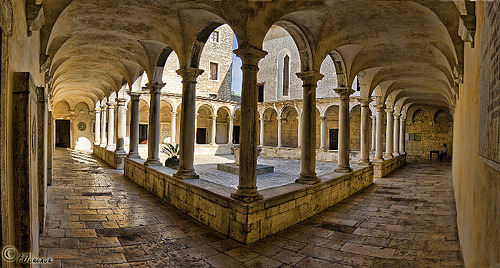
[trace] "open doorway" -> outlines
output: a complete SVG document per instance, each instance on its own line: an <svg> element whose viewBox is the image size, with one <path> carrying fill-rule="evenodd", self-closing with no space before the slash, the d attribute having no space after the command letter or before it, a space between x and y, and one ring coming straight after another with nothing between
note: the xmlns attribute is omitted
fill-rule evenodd
<svg viewBox="0 0 500 268"><path fill-rule="evenodd" d="M139 144L147 144L148 136L148 124L139 124Z"/></svg>
<svg viewBox="0 0 500 268"><path fill-rule="evenodd" d="M55 120L56 124L56 147L70 148L71 144L70 143L71 139L70 138L70 120L57 119Z"/></svg>
<svg viewBox="0 0 500 268"><path fill-rule="evenodd" d="M332 150L338 150L338 136L339 130L337 129L330 129L329 133L330 139L329 149Z"/></svg>

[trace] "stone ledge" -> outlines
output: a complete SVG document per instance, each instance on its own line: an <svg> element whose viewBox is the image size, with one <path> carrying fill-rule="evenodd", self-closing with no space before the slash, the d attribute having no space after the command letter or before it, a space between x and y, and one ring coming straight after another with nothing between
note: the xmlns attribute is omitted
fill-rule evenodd
<svg viewBox="0 0 500 268"><path fill-rule="evenodd" d="M373 168L374 178L380 178L384 177L393 171L406 164L406 154L404 154L386 160L380 161L373 160L372 165L373 163Z"/></svg>
<svg viewBox="0 0 500 268"><path fill-rule="evenodd" d="M144 160L125 158L124 172L127 177L164 201L219 232L245 244L249 244L285 229L332 206L369 185L373 182L373 166L365 167L353 165L353 172L346 174L333 173L320 176L322 182L315 185L305 185L294 183L279 187L271 188L260 191L264 199L251 203L245 203L230 197L235 189L216 184L203 179L179 180L171 175L173 170L166 167L152 167L144 166Z"/></svg>
<svg viewBox="0 0 500 268"><path fill-rule="evenodd" d="M103 147L94 144L93 147L93 154L114 168L119 170L123 170L124 168L124 159L126 155L127 154L117 154L113 151L110 151Z"/></svg>
<svg viewBox="0 0 500 268"><path fill-rule="evenodd" d="M238 175L239 173L239 166L234 163L224 163L222 164L217 164L217 170L223 171L229 173ZM274 166L271 166L258 164L257 167L257 175L267 174L270 173L274 173Z"/></svg>

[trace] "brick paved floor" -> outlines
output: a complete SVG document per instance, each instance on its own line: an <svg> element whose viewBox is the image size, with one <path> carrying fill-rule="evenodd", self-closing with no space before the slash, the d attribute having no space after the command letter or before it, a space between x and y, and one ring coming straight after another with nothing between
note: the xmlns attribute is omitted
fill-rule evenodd
<svg viewBox="0 0 500 268"><path fill-rule="evenodd" d="M53 185L49 187L48 200L47 230L41 236L41 255L55 258L54 266L74 267L264 267L451 267L463 265L460 255L449 164L409 164L386 178L376 181L372 186L315 216L282 232L250 245L244 245L217 233L160 201L116 171L91 158L89 154L58 149L55 154ZM91 196L88 192L99 192L102 196Z"/></svg>

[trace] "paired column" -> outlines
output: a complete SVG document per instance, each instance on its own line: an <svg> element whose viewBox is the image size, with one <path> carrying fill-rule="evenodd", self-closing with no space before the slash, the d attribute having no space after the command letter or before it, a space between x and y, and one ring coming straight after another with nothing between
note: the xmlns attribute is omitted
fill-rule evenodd
<svg viewBox="0 0 500 268"><path fill-rule="evenodd" d="M95 110L95 128L94 135L95 133L94 139L94 143L95 145L99 145L101 141L101 109L100 107L96 107Z"/></svg>
<svg viewBox="0 0 500 268"><path fill-rule="evenodd" d="M240 143L239 150L240 155L239 178L238 190L230 196L245 202L252 202L263 198L258 192L256 186L257 166L257 123L259 116L257 109L258 105L257 99L257 83L258 63L267 53L267 52L249 45L246 45L233 51L242 61L242 74L241 119Z"/></svg>
<svg viewBox="0 0 500 268"><path fill-rule="evenodd" d="M386 111L387 118L386 123L386 150L384 156L384 157L388 159L394 157L392 156L393 146L393 110L392 108L388 108L384 111Z"/></svg>
<svg viewBox="0 0 500 268"><path fill-rule="evenodd" d="M232 145L233 143L233 132L234 118L233 116L229 116L229 124L228 141L228 145Z"/></svg>
<svg viewBox="0 0 500 268"><path fill-rule="evenodd" d="M118 98L116 99L117 103L117 134L115 154L124 154L126 153L124 149L125 138L126 132L126 99L124 98Z"/></svg>
<svg viewBox="0 0 500 268"><path fill-rule="evenodd" d="M129 153L127 156L129 158L140 158L138 151L139 137L139 105L140 93L134 92L130 92L131 102L130 132Z"/></svg>
<svg viewBox="0 0 500 268"><path fill-rule="evenodd" d="M399 150L399 145L400 123L400 113L395 113L394 116L394 129L393 134L394 132L393 143L393 156L397 156L400 155Z"/></svg>
<svg viewBox="0 0 500 268"><path fill-rule="evenodd" d="M349 88L339 88L334 91L340 96L339 115L339 137L338 160L338 166L334 172L347 173L353 170L350 167L349 161L350 147L350 133L349 110L349 96L355 91Z"/></svg>
<svg viewBox="0 0 500 268"><path fill-rule="evenodd" d="M372 122L372 128L371 145L371 151L375 151L376 143L376 114L375 114L371 116Z"/></svg>
<svg viewBox="0 0 500 268"><path fill-rule="evenodd" d="M259 118L260 124L260 132L259 141L259 145L262 146L264 145L264 118Z"/></svg>
<svg viewBox="0 0 500 268"><path fill-rule="evenodd" d="M106 103L102 103L101 106L101 141L100 146L102 147L106 147L107 143L106 131L107 123L107 105Z"/></svg>
<svg viewBox="0 0 500 268"><path fill-rule="evenodd" d="M294 182L306 184L315 184L321 181L317 176L315 171L316 161L316 94L317 82L323 78L323 75L315 71L309 71L307 72L297 73L297 75L303 82L303 110L301 118L301 126L302 130L301 141L301 170L300 177Z"/></svg>
<svg viewBox="0 0 500 268"><path fill-rule="evenodd" d="M321 116L320 119L321 119L320 134L320 149L325 150L326 150L326 116Z"/></svg>
<svg viewBox="0 0 500 268"><path fill-rule="evenodd" d="M157 82L151 82L147 84L150 91L150 109L149 114L148 137L148 157L144 165L151 166L162 166L161 162L159 161L160 131L160 102L161 88L166 84Z"/></svg>
<svg viewBox="0 0 500 268"><path fill-rule="evenodd" d="M212 124L211 139L211 145L215 145L216 143L216 123L217 115L213 115L211 116L212 120Z"/></svg>
<svg viewBox="0 0 500 268"><path fill-rule="evenodd" d="M278 134L277 132L278 139L277 148L282 147L282 119L281 117L277 117L278 127L277 126L278 130Z"/></svg>
<svg viewBox="0 0 500 268"><path fill-rule="evenodd" d="M106 149L111 149L116 144L114 144L115 124L115 115L114 111L115 107L115 103L114 100L109 100L108 105L108 121L107 128L108 126L107 137L107 144Z"/></svg>
<svg viewBox="0 0 500 268"><path fill-rule="evenodd" d="M177 118L177 112L173 111L171 117L171 142L172 144L176 144L176 128L177 122L176 124Z"/></svg>
<svg viewBox="0 0 500 268"><path fill-rule="evenodd" d="M203 73L202 69L188 67L177 70L177 72L182 78L183 88L181 108L180 121L179 152L179 166L178 170L173 176L180 179L191 179L200 177L195 173L194 166L194 155L196 135L196 89L197 77Z"/></svg>
<svg viewBox="0 0 500 268"><path fill-rule="evenodd" d="M360 165L362 165L367 166L371 164L369 160L369 136L368 138L369 132L369 104L371 101L371 99L367 99L365 100L360 100L361 104L361 150Z"/></svg>
<svg viewBox="0 0 500 268"><path fill-rule="evenodd" d="M376 145L375 152L374 161L383 161L382 154L382 140L383 124L384 108L384 104L378 104L376 105L375 106L377 115L376 116Z"/></svg>
<svg viewBox="0 0 500 268"><path fill-rule="evenodd" d="M405 142L406 124L406 118L403 116L401 116L400 119L400 133L399 140L400 144L399 147L400 153L401 155L406 154L405 147Z"/></svg>

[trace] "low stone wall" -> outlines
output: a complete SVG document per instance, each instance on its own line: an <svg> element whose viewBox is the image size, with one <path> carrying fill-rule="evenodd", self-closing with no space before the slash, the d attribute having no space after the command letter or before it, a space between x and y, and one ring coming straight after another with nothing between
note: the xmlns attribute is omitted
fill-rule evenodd
<svg viewBox="0 0 500 268"><path fill-rule="evenodd" d="M230 194L237 190L200 179L195 179L182 181L173 177L174 170L162 166L158 167L145 166L143 159L131 159L125 158L125 175L139 185L168 203L217 231L245 244L251 243L283 230L328 208L373 183L373 166L366 167L354 166L354 171L347 174L333 173L321 176L322 183L314 185L291 184L275 188L266 189L259 191L265 199L252 203L245 203L231 198Z"/></svg>
<svg viewBox="0 0 500 268"><path fill-rule="evenodd" d="M93 145L93 154L111 166L116 169L123 170L124 168L124 158L126 154L121 155L107 149L98 145Z"/></svg>
<svg viewBox="0 0 500 268"><path fill-rule="evenodd" d="M380 178L384 177L394 170L406 164L406 154L402 155L400 155L389 159L378 162L373 160L374 178Z"/></svg>
<svg viewBox="0 0 500 268"><path fill-rule="evenodd" d="M276 147L268 146L262 146L261 156L266 157L286 158L290 159L294 159L301 160L301 149L299 148ZM338 150L328 150L316 149L316 161L334 162L338 161ZM353 162L359 162L361 155L360 151L350 151L350 160ZM373 153L370 151L370 157L373 157Z"/></svg>

